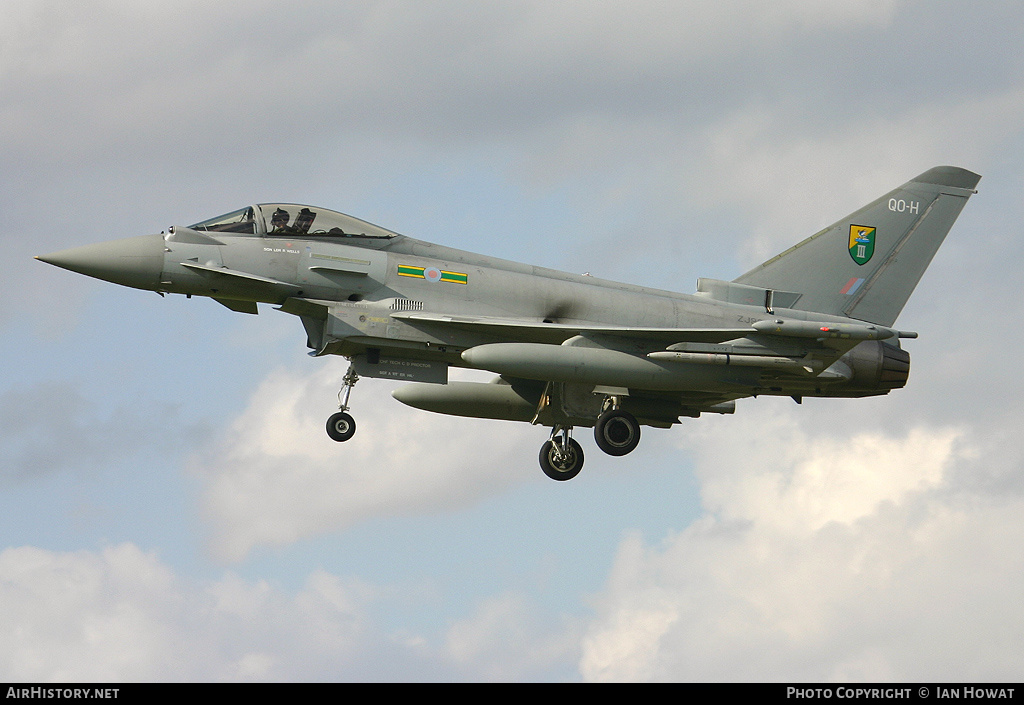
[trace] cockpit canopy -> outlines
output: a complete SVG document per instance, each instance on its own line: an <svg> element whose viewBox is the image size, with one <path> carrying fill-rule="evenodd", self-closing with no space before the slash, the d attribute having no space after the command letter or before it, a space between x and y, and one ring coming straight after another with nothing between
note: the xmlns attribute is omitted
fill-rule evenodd
<svg viewBox="0 0 1024 705"><path fill-rule="evenodd" d="M364 241L371 240L383 242L395 237L396 233L344 214L321 208L296 204L258 204L209 219L189 226L193 230L212 232L244 234L273 237L290 237L358 238Z"/></svg>

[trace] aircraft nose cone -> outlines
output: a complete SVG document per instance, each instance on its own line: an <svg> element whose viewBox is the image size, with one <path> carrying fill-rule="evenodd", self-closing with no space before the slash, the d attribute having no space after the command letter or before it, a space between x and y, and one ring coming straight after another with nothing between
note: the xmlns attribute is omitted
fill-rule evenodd
<svg viewBox="0 0 1024 705"><path fill-rule="evenodd" d="M35 257L41 261L72 271L103 280L135 288L155 290L159 288L163 266L165 244L162 235L155 234L93 244Z"/></svg>

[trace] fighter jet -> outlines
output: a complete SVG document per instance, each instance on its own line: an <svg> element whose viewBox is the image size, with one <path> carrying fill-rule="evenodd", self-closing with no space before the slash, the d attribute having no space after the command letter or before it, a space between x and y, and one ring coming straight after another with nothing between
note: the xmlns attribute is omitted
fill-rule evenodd
<svg viewBox="0 0 1024 705"><path fill-rule="evenodd" d="M542 471L555 480L571 480L584 466L584 450L571 433L575 427L593 428L597 447L613 457L628 454L638 446L642 426L665 428L705 413L733 414L736 400L761 396L816 397L862 397L886 394L907 384L910 358L899 342L918 335L892 326L981 177L958 167L935 167L731 281L699 278L695 294L676 293L527 265L418 240L325 208L281 203L253 205L185 227L175 226L164 232L69 249L36 258L65 269L126 286L168 294L209 297L234 311L255 314L261 302L300 319L312 356L339 355L351 361L339 392L339 410L327 420L327 434L337 442L349 441L357 429L349 407L351 390L361 376L408 381L392 395L406 405L443 414L527 422L552 429L539 454ZM490 382L448 381L450 367L486 370L498 375Z"/></svg>

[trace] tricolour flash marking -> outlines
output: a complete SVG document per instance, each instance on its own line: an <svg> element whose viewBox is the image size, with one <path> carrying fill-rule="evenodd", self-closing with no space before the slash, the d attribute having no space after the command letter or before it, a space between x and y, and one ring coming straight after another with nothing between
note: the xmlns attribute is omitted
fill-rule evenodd
<svg viewBox="0 0 1024 705"><path fill-rule="evenodd" d="M438 281L451 283L468 284L468 274L442 270L432 267L424 267L405 265L398 265L398 275L408 277L425 279L431 282L436 282Z"/></svg>
<svg viewBox="0 0 1024 705"><path fill-rule="evenodd" d="M850 279L844 287L840 291L841 294L848 295L853 295L860 287L864 282L866 278L857 278L855 277Z"/></svg>

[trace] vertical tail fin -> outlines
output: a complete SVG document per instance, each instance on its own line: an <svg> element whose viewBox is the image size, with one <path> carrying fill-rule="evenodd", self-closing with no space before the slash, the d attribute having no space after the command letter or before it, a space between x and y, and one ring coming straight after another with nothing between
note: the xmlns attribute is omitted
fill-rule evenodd
<svg viewBox="0 0 1024 705"><path fill-rule="evenodd" d="M981 177L967 170L956 167L935 167L736 279L736 283L800 293L800 297L791 308L851 317L887 326L893 324Z"/></svg>

